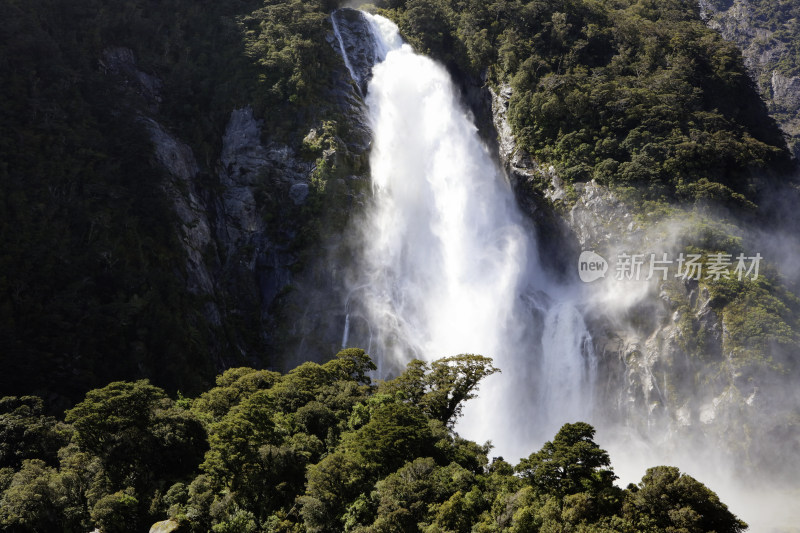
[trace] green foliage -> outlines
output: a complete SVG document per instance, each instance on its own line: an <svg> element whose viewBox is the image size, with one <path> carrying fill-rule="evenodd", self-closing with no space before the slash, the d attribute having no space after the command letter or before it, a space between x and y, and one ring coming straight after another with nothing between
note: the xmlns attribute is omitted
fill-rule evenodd
<svg viewBox="0 0 800 533"><path fill-rule="evenodd" d="M23 446L13 447L2 439L0 449L13 450L11 467L0 468L0 526L5 531L87 531L97 527L109 532L144 529L167 516L183 531L246 532L434 532L563 531L696 531L739 532L744 527L706 486L665 466L650 470L636 490L615 488L608 454L593 441L594 429L586 423L565 424L552 441L515 467L498 458L489 463L490 444L480 445L455 435L451 425L463 402L474 396L481 379L498 371L487 357L466 354L427 363L412 360L404 374L372 387L368 373L376 367L362 349L346 349L324 364L306 363L285 374L235 367L218 376L215 388L179 405L147 381L117 382L88 393L85 399L66 413L66 424L41 415L38 398L2 399L11 431L0 434L4 439L19 435L18 424L32 429ZM53 440L53 427L73 440ZM52 455L53 442L61 443L55 460Z"/></svg>
<svg viewBox="0 0 800 533"><path fill-rule="evenodd" d="M205 430L197 419L189 412L175 407L162 390L149 384L145 379L134 383L116 382L88 393L85 400L66 413L66 421L74 426L76 442L81 449L99 458L113 486L124 488L129 484L141 490L147 488L151 481L145 472L158 472L162 475L182 476L192 471L205 450L206 443Z"/></svg>
<svg viewBox="0 0 800 533"><path fill-rule="evenodd" d="M4 347L0 360L5 371L0 378L2 395L47 390L60 402L78 400L88 389L122 377L157 375L163 384L199 392L203 379L214 375L200 311L202 304L185 290L183 257L173 214L162 186L164 177L151 156L151 145L136 109L141 97L128 95L114 76L100 67L107 49L129 46L145 72L163 75L165 120L183 120L183 110L194 115L182 129L193 132L193 140L206 136L213 127L194 118L213 100L208 68L238 64L223 57L238 46L219 19L232 14L216 2L122 2L33 0L29 2L2 2L0 15L4 22L0 35L0 114L4 126L0 135L0 294L0 334ZM206 61L210 49L218 61ZM205 80L188 80L190 73Z"/></svg>
<svg viewBox="0 0 800 533"><path fill-rule="evenodd" d="M93 521L102 531L110 533L124 533L137 526L137 514L138 500L127 491L118 491L118 492L104 496L96 503L92 509L91 516Z"/></svg>
<svg viewBox="0 0 800 533"><path fill-rule="evenodd" d="M617 477L607 468L610 464L610 457L593 440L595 430L588 424L580 422L573 424L565 424L559 431L553 441L546 442L541 450L520 461L517 470L531 485L541 492L548 494L555 494L561 497L584 492L596 494L613 487L613 481Z"/></svg>
<svg viewBox="0 0 800 533"><path fill-rule="evenodd" d="M224 130L232 109L251 105L271 139L299 147L300 139L314 123L333 114L329 94L333 81L329 75L342 61L324 37L330 26L326 19L335 2L327 0L239 0L220 2L210 0L78 1L33 0L0 4L0 122L0 295L0 337L3 341L0 395L46 392L59 409L80 399L87 390L115 380L148 377L166 388L194 394L206 389L219 361L242 361L242 347L251 354L264 352L265 337L246 333L264 329L261 321L248 322L241 316L222 316L223 324L213 324L203 312L208 303L187 290L186 258L174 211L163 185L167 178L154 156L143 115L152 117L189 143L201 168L198 184L212 195ZM121 50L131 52L137 69L147 77L144 88L132 64L119 65L110 57ZM310 223L312 237L319 228ZM344 162L335 170L347 172Z"/></svg>
<svg viewBox="0 0 800 533"><path fill-rule="evenodd" d="M639 531L668 531L678 533L697 533L709 531L737 533L747 529L747 525L729 512L726 505L720 502L717 496L700 482L685 474L681 474L677 468L661 466L648 469L642 480L635 489L628 492L626 501L624 515L633 522Z"/></svg>
<svg viewBox="0 0 800 533"><path fill-rule="evenodd" d="M215 533L254 533L258 530L256 522L252 513L238 508L231 517L213 526L212 531Z"/></svg>
<svg viewBox="0 0 800 533"><path fill-rule="evenodd" d="M218 420L233 408L256 391L269 388L281 377L279 373L243 367L227 369L216 380L217 387L203 393L193 401L191 409L201 417L214 421Z"/></svg>
<svg viewBox="0 0 800 533"><path fill-rule="evenodd" d="M330 367L334 374L341 380L350 381L354 381L359 384L371 385L371 380L368 373L378 369L367 353L363 349L353 348L347 348L339 352L333 361L328 362L325 366Z"/></svg>
<svg viewBox="0 0 800 533"><path fill-rule="evenodd" d="M431 364L431 371L426 377L429 390L421 399L422 406L429 414L433 418L449 424L454 424L456 419L460 416L464 402L474 397L478 385L485 377L501 371L491 364L491 358L469 353L437 360Z"/></svg>
<svg viewBox="0 0 800 533"><path fill-rule="evenodd" d="M750 379L755 374L776 370L780 373L788 373L796 368L792 354L800 336L800 323L798 319L800 311L800 302L782 286L772 282L765 276L755 280L722 279L709 282L709 290L714 299L715 307L721 311L723 324L727 333L723 340L723 349L740 375Z"/></svg>
<svg viewBox="0 0 800 533"><path fill-rule="evenodd" d="M441 0L411 0L387 13L397 19L405 36L421 51L428 52L455 70L476 74L484 70L492 84L509 83L514 91L509 104L509 119L519 145L543 163L554 164L567 183L594 179L606 185L633 186L647 198L707 202L711 200L749 209L747 177L753 169L787 168L788 156L783 138L747 75L739 51L701 21L696 4L678 1L627 0L620 2L594 0L497 2Z"/></svg>
<svg viewBox="0 0 800 533"><path fill-rule="evenodd" d="M269 0L257 9L239 18L238 22L243 32L246 54L255 64L258 74L258 87L251 96L255 98L256 108L276 129L294 133L296 129L298 116L311 116L321 101L320 95L329 83L329 74L341 61L332 47L327 44L320 34L327 26L326 17L335 6L333 1L327 0L304 1L298 0L285 1Z"/></svg>
<svg viewBox="0 0 800 533"><path fill-rule="evenodd" d="M40 459L51 465L56 463L58 450L67 443L69 436L68 431L63 427L59 425L55 418L43 415L43 402L40 398L32 396L18 398L8 397L0 399L0 468L6 467L19 468L23 460L30 459Z"/></svg>
<svg viewBox="0 0 800 533"><path fill-rule="evenodd" d="M57 529L59 521L56 503L57 497L53 487L54 469L47 467L43 461L36 459L24 461L21 468L13 477L9 486L4 492L0 501L0 525L7 527L12 530L29 531L44 531Z"/></svg>
<svg viewBox="0 0 800 533"><path fill-rule="evenodd" d="M670 218L680 220L679 243L687 253L701 255L700 263L706 265L699 281L668 280L660 286L668 295L679 324L680 337L676 339L686 353L706 362L704 371L718 376L704 378L719 381L723 388L731 384L725 373L733 372L745 382L755 378L781 379L781 375L789 377L796 368L792 354L800 335L800 303L776 268L764 257L759 264L758 276L754 279L755 271L741 277L735 272L738 262L737 257L743 254L745 268L750 266L750 250L758 250L758 237L729 220L711 217L704 209L673 210ZM728 273L717 279L708 276L707 266L712 254L724 254L730 262ZM717 340L700 319L706 311L701 308L707 305L723 323L723 335ZM669 222L666 226L668 231L673 225Z"/></svg>
<svg viewBox="0 0 800 533"><path fill-rule="evenodd" d="M430 417L452 426L461 414L463 402L474 397L479 382L484 378L501 371L491 364L491 359L483 356L471 354L462 354L433 361L429 368L427 363L415 359L409 363L406 371L397 378L380 386L380 392L392 395L401 400L405 400L417 405Z"/></svg>
<svg viewBox="0 0 800 533"><path fill-rule="evenodd" d="M746 7L747 18L746 31L734 32L732 39L743 49L748 49L750 57L758 59L752 69L759 75L755 80L768 102L772 116L776 118L789 137L789 142L794 153L798 154L798 126L793 122L796 112L790 98L785 100L779 92L780 83L773 85L773 73L790 78L800 74L800 44L798 22L800 14L800 9L792 2L777 0L755 0L748 3ZM724 27L732 24L742 24L736 19L739 15L731 2L716 1L711 4L709 15L714 22L721 23Z"/></svg>
<svg viewBox="0 0 800 533"><path fill-rule="evenodd" d="M298 500L302 505L301 516L310 531L338 531L345 520L345 513L350 502L356 501L360 494L369 490L371 474L361 467L358 456L338 451L325 457L318 463L310 467L307 474L307 483L305 495Z"/></svg>
<svg viewBox="0 0 800 533"><path fill-rule="evenodd" d="M430 455L432 451L432 435L427 420L422 411L411 405L399 403L391 403L380 407L373 413L368 423L357 431L346 435L342 442L342 447L345 452L359 457L362 468L374 471L380 475L388 473L398 468L404 463L416 457Z"/></svg>

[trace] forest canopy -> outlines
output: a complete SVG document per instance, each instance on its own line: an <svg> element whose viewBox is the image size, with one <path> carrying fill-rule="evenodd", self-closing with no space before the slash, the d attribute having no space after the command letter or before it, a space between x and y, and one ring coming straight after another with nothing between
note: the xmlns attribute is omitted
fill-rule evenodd
<svg viewBox="0 0 800 533"><path fill-rule="evenodd" d="M143 115L151 116L190 145L201 170L196 178L198 187L210 196L221 187L214 179L224 132L232 110L250 105L273 139L284 141L306 134L320 107L329 106L324 93L331 83L329 74L341 60L323 37L334 2L300 0L170 1L33 0L0 2L0 232L0 372L0 394L40 394L48 405L68 406L90 389L110 381L148 376L170 390L199 391L214 379L218 361L243 364L242 351L257 355L265 351L264 340L251 332L263 329L258 310L212 323L203 315L204 297L187 291L186 253L175 208L163 189L170 179L157 161ZM128 63L121 66L109 59L124 56ZM146 79L146 91L131 80Z"/></svg>
<svg viewBox="0 0 800 533"><path fill-rule="evenodd" d="M512 89L508 113L518 144L543 164L553 164L568 183L594 179L601 184L637 188L649 198L673 201L718 200L733 207L748 207L747 196L753 193L747 182L753 171L788 170L789 157L783 136L768 112L745 68L740 51L703 23L697 3L678 0L566 0L561 2L512 0L394 0L377 3L398 23L405 37L420 51L438 58L453 70L483 77L496 89L505 84Z"/></svg>
<svg viewBox="0 0 800 533"><path fill-rule="evenodd" d="M168 390L201 391L225 364L247 364L242 354L270 365L283 354L256 333L264 329L257 308L224 316L221 324L211 324L200 311L207 302L186 290L186 259L175 213L162 187L167 178L152 156L152 145L139 114L151 103L122 85L107 64L108 51L129 49L138 70L155 80L158 121L188 143L201 167L196 183L211 200L222 188L215 178L225 126L232 110L250 105L268 137L302 149L302 138L319 119L334 130L328 97L334 71L345 67L326 37L331 30L328 14L340 4L332 0L140 1L33 1L0 3L0 121L0 337L2 341L0 390L10 395L41 394L47 405L70 406L89 389L115 380L148 377ZM740 52L703 24L694 3L675 0L567 0L560 2L508 0L387 0L377 2L418 50L442 60L450 69L498 88L507 84L512 90L508 113L520 146L543 164L554 164L567 183L585 180L642 190L651 198L692 202L716 201L749 210L753 204L750 174L782 168L788 157L781 137L743 68ZM287 223L286 234L314 233L315 216L304 211L303 221ZM348 138L344 120L328 138ZM329 208L334 213L348 212L336 199ZM258 197L271 197L267 185Z"/></svg>
<svg viewBox="0 0 800 533"><path fill-rule="evenodd" d="M7 397L0 400L0 527L7 532L61 531L82 533L97 527L105 533L145 530L156 521L166 521L178 531L266 532L495 532L576 531L657 532L739 532L746 529L708 487L673 467L659 466L648 470L638 485L617 488L610 457L594 440L595 428L583 422L565 424L551 441L514 466L501 457L490 457L491 445L465 440L452 428L464 402L476 395L481 379L498 371L489 358L468 353L427 363L415 359L395 380L372 382L370 374L376 367L364 350L350 348L324 364L304 363L285 374L243 367L229 369L217 377L216 386L195 397L171 397L145 380L113 383L91 391L60 420L43 413L41 400L35 397Z"/></svg>

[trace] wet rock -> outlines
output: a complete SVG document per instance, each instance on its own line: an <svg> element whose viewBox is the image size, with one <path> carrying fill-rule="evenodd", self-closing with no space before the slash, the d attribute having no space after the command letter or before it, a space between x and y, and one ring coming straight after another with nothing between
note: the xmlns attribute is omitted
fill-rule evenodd
<svg viewBox="0 0 800 533"><path fill-rule="evenodd" d="M161 125L153 119L143 119L153 144L156 159L168 172L171 179L163 183L164 190L172 202L180 223L179 229L187 258L186 269L186 285L189 292L198 295L212 296L216 290L212 272L216 265L209 265L207 257L215 255L216 245L212 233L212 223L209 219L209 212L196 183L199 169L192 150L189 146L177 139ZM218 325L222 322L219 309L212 299L208 299L204 309L204 314L211 324Z"/></svg>
<svg viewBox="0 0 800 533"><path fill-rule="evenodd" d="M756 84L771 114L776 120L787 137L789 147L793 152L796 159L800 157L800 78L787 76L782 69L781 60L794 52L780 39L775 37L776 33L782 31L795 33L794 20L778 16L772 28L765 27L764 21L758 19L749 0L735 0L721 4L700 0L701 14L709 26L719 32L725 39L734 43L741 49L745 65Z"/></svg>
<svg viewBox="0 0 800 533"><path fill-rule="evenodd" d="M146 73L138 69L133 50L123 47L112 47L104 50L98 62L101 70L107 74L117 78L119 85L142 98L150 112L156 112L162 100L163 82L157 77Z"/></svg>
<svg viewBox="0 0 800 533"><path fill-rule="evenodd" d="M304 183L298 183L293 185L290 189L289 194L290 198L295 205L302 205L305 201L308 196L309 192L309 188L308 184Z"/></svg>
<svg viewBox="0 0 800 533"><path fill-rule="evenodd" d="M772 99L775 106L790 112L796 111L800 109L800 77L786 77L778 71L774 70L771 77Z"/></svg>
<svg viewBox="0 0 800 533"><path fill-rule="evenodd" d="M233 110L228 123L222 140L223 144L221 155L221 160L224 170L224 175L228 183L238 185L254 185L258 171L268 163L268 152L261 142L261 132L262 124L254 118L252 108L246 106L245 108ZM288 154L280 158L285 160Z"/></svg>
<svg viewBox="0 0 800 533"><path fill-rule="evenodd" d="M360 11L348 8L342 8L334 11L331 15L331 21L334 28L334 40L332 44L338 46L346 59L347 67L361 94L366 95L367 85L372 75L372 67L383 59L374 38L368 21Z"/></svg>

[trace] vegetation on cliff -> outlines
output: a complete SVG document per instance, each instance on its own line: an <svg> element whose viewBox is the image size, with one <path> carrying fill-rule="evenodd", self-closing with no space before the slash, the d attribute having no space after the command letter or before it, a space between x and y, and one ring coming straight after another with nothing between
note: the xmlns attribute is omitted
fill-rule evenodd
<svg viewBox="0 0 800 533"><path fill-rule="evenodd" d="M272 384L314 382L324 366L307 365L284 377L265 371L230 370L217 387L194 400L170 400L160 388L144 383L114 384L87 396L82 409L107 397L139 402L138 421L98 430L96 447L80 433L84 419L101 416L75 408L65 423L47 417L31 394L40 394L47 412L80 399L90 389L115 380L148 377L171 393L179 389L193 395L207 387L219 361L241 360L243 350L232 339L258 335L262 309L214 328L202 317L203 299L186 291L185 258L172 208L162 189L166 175L156 162L140 115L153 95L133 95L104 65L106 50L130 48L140 70L159 80L156 117L190 144L201 167L200 182L209 198L220 192L214 174L230 110L250 104L269 138L292 144L304 158L317 163L308 204L291 213L306 220L295 243L310 250L321 227L340 229L349 206L328 195L358 162L340 160L350 133L343 117L330 116L331 73L343 65L327 36L332 0L145 1L0 1L0 253L0 395L19 395L3 407L33 451L8 448L16 458L0 476L6 502L23 502L33 486L54 503L32 513L36 520L63 520L76 525L119 521L127 513L144 522L172 512L199 526L289 520L367 527L385 515L433 528L459 530L458 516L510 524L523 508L533 522L546 516L609 517L634 520L634 491L604 493L602 511L595 507L599 495L545 494L532 481L526 486L505 462L488 462L486 449L453 438L440 416L421 408L422 397L398 403L383 384L375 391L349 381L347 391L312 392L274 407ZM694 4L675 0L567 0L563 1L389 0L379 3L417 49L443 60L451 69L513 88L509 116L519 144L543 163L553 163L568 183L590 179L655 200L641 209L679 200L699 207L718 202L741 212L753 211L756 198L749 179L757 172L780 171L789 160L780 133L766 114L735 48L702 24ZM755 286L724 282L706 284L727 331L725 350L747 381L756 373L793 376L798 368L790 354L798 339L798 303L773 277ZM373 414L402 426L402 464L391 463L392 471L360 468L386 451L356 449L344 433L364 434ZM426 487L401 505L396 504L410 479L462 475L480 482ZM741 251L738 241L716 234L686 241L703 253ZM699 360L706 356L703 325L687 314L684 344ZM258 200L273 219L284 219L281 199L265 180ZM265 365L280 358L255 341L245 354ZM271 469L286 475L285 484L268 485L258 479ZM679 484L681 478L660 470L649 483ZM347 492L325 493L327 471ZM709 377L720 382L729 377L718 360ZM316 465L313 484L295 465ZM216 447L232 444L233 466ZM129 466L116 465L122 452L135 454ZM160 466L153 474L136 473L144 464ZM266 492L247 494L251 481ZM296 415L310 424L297 430ZM251 432L261 444L250 449Z"/></svg>
<svg viewBox="0 0 800 533"><path fill-rule="evenodd" d="M513 88L508 115L519 145L543 163L556 165L559 175L569 182L596 179L600 184L634 186L648 198L685 201L720 200L730 205L747 206L748 184L754 170L785 169L789 158L781 133L769 115L745 69L738 49L704 24L695 3L678 1L628 0L620 1L570 0L562 2L530 1L503 1L407 0L382 3L406 36L419 50L429 53L456 69L477 75L484 72L491 84L508 83Z"/></svg>
<svg viewBox="0 0 800 533"><path fill-rule="evenodd" d="M143 530L168 516L181 531L248 532L350 531L411 532L578 531L732 533L746 529L710 489L674 467L649 468L639 484L623 489L615 486L609 455L593 441L594 428L581 422L564 425L554 438L515 466L498 457L489 459L490 447L462 439L452 429L464 402L475 395L481 378L498 371L487 357L460 355L428 363L413 361L397 379L372 384L368 373L376 367L362 349L346 349L326 364L306 363L285 374L248 368L234 368L217 377L216 386L196 397L172 399L147 381L116 382L92 391L60 421L42 414L42 400L30 397L0 399L0 527L10 532L102 530L107 533Z"/></svg>
<svg viewBox="0 0 800 533"><path fill-rule="evenodd" d="M595 180L602 194L613 195L636 221L614 219L604 231L588 231L608 240L581 244L608 257L617 253L682 252L698 254L706 267L712 257L764 254L758 281L701 277L697 280L668 279L642 301L645 317L627 307L613 318L635 333L642 347L658 338L661 346L652 350L659 362L636 360L665 385L654 403L671 422L688 397L725 406L716 411L720 442L736 450L744 464L761 469L769 462L774 476L783 477L783 457L753 453L752 436L773 432L797 436L797 401L778 401L800 376L796 351L800 338L797 276L775 266L786 252L775 247L765 235L782 228L794 207L774 209L779 203L765 193L797 199L797 187L785 141L746 70L741 51L702 21L698 3L675 0L567 0L562 2L528 1L389 0L377 3L416 48L440 59L454 72L482 78L489 85L510 95L507 116L518 147L528 152L543 169L553 164L566 189L553 206L574 223L582 212L601 226L609 212L592 213L596 198L580 196L573 184ZM782 40L781 73L793 75L795 33L790 2L748 2L745 19L736 22L774 31L768 38ZM514 183L524 196L530 187L541 201L552 186L548 173ZM657 293L668 304L662 315L653 308ZM656 335L663 327L674 334L667 338ZM772 402L769 407L751 407L761 400ZM711 2L722 9L731 2ZM577 213L569 210L582 200Z"/></svg>
<svg viewBox="0 0 800 533"><path fill-rule="evenodd" d="M325 92L331 85L331 71L342 61L324 38L332 2L242 0L230 2L161 1L0 1L0 123L0 368L1 394L41 394L49 405L69 405L91 388L113 380L148 376L167 388L198 391L214 377L216 362L240 360L242 351L257 360L265 349L254 332L262 327L260 320L225 316L218 327L203 316L204 298L187 292L184 247L180 241L179 224L163 186L170 179L155 159L142 114L152 116L189 143L201 168L198 182L209 199L220 190L216 175L222 139L231 110L250 105L270 138L298 146L316 116L331 105ZM136 73L120 76L108 56L121 49L130 49L136 68L147 76L151 91L146 94L136 84ZM303 218L309 222L299 246L313 241L323 209L313 207L322 201L313 194ZM266 205L279 204L275 190L264 191L260 198ZM339 177L336 165L318 178ZM287 220L299 214L270 209ZM250 346L238 345L239 339L256 337Z"/></svg>
<svg viewBox="0 0 800 533"><path fill-rule="evenodd" d="M796 158L800 155L800 124L797 118L798 106L800 102L797 79L800 74L800 44L798 22L800 14L800 7L792 2L776 0L751 0L746 2L726 0L710 0L701 3L710 26L718 30L728 39L732 40L743 50L746 64L766 101L772 116L777 120L788 137L788 143Z"/></svg>

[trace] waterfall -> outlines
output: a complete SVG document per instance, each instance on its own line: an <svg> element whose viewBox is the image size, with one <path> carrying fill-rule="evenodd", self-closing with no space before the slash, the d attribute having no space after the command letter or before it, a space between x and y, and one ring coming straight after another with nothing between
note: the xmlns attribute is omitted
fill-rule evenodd
<svg viewBox="0 0 800 533"><path fill-rule="evenodd" d="M344 328L341 345L341 348L344 349L348 347L349 332L350 326L350 314L346 312L345 319L345 323Z"/></svg>
<svg viewBox="0 0 800 533"><path fill-rule="evenodd" d="M482 442L494 438L499 453L514 461L534 451L564 423L590 419L594 355L582 317L569 300L570 289L550 282L542 271L532 225L520 211L509 182L494 161L466 110L459 104L457 91L445 68L417 53L400 38L397 26L385 18L364 13L364 17L374 35L376 63L365 98L374 138L370 158L374 200L360 226L363 247L359 265L359 304L375 331L372 354L387 371L399 371L413 357L430 360L461 353L477 353L491 357L502 372L485 380L476 398L467 404L457 430L466 437Z"/></svg>
<svg viewBox="0 0 800 533"><path fill-rule="evenodd" d="M542 367L542 380L540 406L550 419L551 425L576 420L586 413L584 402L586 398L593 398L597 366L590 335L585 325L583 318L574 306L560 303L553 306L546 315L542 341L544 357ZM580 390L582 394L574 394L575 390ZM560 417L553 420L553 416Z"/></svg>
<svg viewBox="0 0 800 533"><path fill-rule="evenodd" d="M350 61L339 26L336 15L331 16L331 23L333 28L334 34L340 49L340 53L349 72L352 79L359 83L360 80Z"/></svg>

